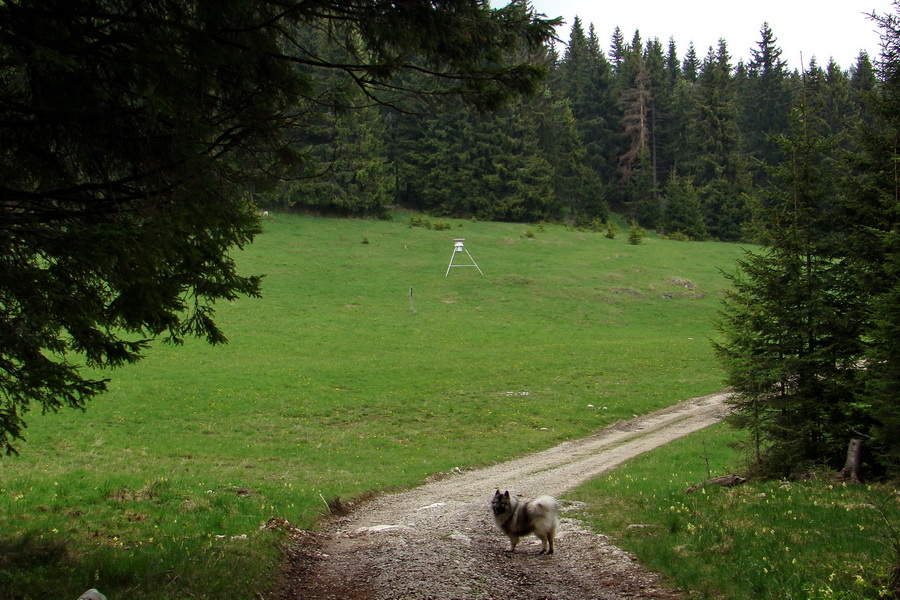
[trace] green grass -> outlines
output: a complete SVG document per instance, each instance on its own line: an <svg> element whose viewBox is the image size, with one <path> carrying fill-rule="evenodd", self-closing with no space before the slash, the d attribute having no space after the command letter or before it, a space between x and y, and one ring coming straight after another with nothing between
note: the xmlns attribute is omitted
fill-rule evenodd
<svg viewBox="0 0 900 600"><path fill-rule="evenodd" d="M0 586L12 598L74 597L95 585L113 599L249 597L267 584L277 563L279 533L259 529L270 517L282 517L301 527L314 527L329 500L415 485L434 472L491 463L586 434L612 422L719 389L722 382L708 340L725 282L719 268L730 269L741 248L727 244L675 242L649 238L640 246L558 226L518 225L451 220L450 232L408 227L406 214L392 222L322 219L276 214L255 243L236 258L245 273L266 273L263 300L243 299L218 306L219 321L232 342L220 348L189 340L182 348L157 344L141 363L113 373L109 393L91 403L87 411L29 416L28 438L18 458L0 457ZM462 237L486 276L473 269L455 269L445 277L455 237Z"/></svg>
<svg viewBox="0 0 900 600"><path fill-rule="evenodd" d="M733 600L753 599L858 600L895 596L886 589L900 557L891 549L900 520L900 500L895 489L878 485L846 485L835 482L830 474L800 482L760 482L729 488L708 486L689 494L685 489L708 478L710 468L714 476L730 472L739 458L732 449L737 433L721 424L675 442L633 460L609 474L585 484L568 497L588 503L585 517L596 530L609 534L621 546L637 554L645 565L668 576L676 586L692 592L691 597Z"/></svg>

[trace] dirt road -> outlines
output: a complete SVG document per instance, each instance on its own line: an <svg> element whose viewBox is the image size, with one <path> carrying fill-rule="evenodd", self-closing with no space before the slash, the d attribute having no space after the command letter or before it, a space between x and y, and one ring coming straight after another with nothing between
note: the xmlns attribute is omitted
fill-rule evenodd
<svg viewBox="0 0 900 600"><path fill-rule="evenodd" d="M607 537L589 532L577 521L565 516L574 506L561 500L562 521L554 556L539 556L540 543L533 535L521 541L515 553L506 552L509 542L493 525L489 505L495 488L528 497L544 494L559 496L587 480L635 456L717 422L724 418L723 393L691 400L661 411L611 426L587 438L562 444L549 450L483 469L458 473L401 494L380 497L367 503L347 517L332 520L321 533L295 532L290 562L275 597L283 599L404 600L564 599L679 598L680 594L661 585L655 575L644 570L629 555L612 545Z"/></svg>

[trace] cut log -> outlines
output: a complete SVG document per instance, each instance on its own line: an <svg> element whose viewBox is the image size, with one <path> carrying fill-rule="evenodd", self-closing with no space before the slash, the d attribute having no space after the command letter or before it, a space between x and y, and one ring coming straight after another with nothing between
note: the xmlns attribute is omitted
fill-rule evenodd
<svg viewBox="0 0 900 600"><path fill-rule="evenodd" d="M848 447L845 465L838 475L839 480L857 483L861 482L861 475L862 453L864 445L864 440L855 438L850 440Z"/></svg>
<svg viewBox="0 0 900 600"><path fill-rule="evenodd" d="M708 485L718 485L722 487L733 487L747 482L747 479L734 474L727 475L716 477L690 487L686 491L686 493L691 493L699 489Z"/></svg>

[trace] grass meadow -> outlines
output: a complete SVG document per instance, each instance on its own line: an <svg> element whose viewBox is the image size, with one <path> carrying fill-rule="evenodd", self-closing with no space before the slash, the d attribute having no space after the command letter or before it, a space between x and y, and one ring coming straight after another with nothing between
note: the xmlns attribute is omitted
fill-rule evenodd
<svg viewBox="0 0 900 600"><path fill-rule="evenodd" d="M275 214L255 243L235 257L245 273L265 273L263 299L242 299L217 306L217 316L231 343L216 348L194 340L177 347L156 343L141 363L111 373L110 391L81 412L31 415L20 457L0 457L0 587L7 599L72 598L95 586L112 599L252 597L270 586L280 555L281 533L260 528L276 516L313 529L331 501L415 485L433 473L500 461L589 433L612 422L722 388L709 340L725 281L720 269L730 270L742 250L734 244L681 243L649 237L642 245L563 227L450 220L448 232L408 226L410 215L400 213L391 221L344 220ZM655 499L619 506L618 522L599 522L601 530L621 528L624 541L640 537L619 526L669 502L668 496L700 476L687 470L676 481L653 491ZM618 485L630 467L579 491L609 516L604 494L627 496ZM456 237L462 238L483 271L460 267L445 275ZM679 541L678 559L701 551ZM641 464L668 464L653 452Z"/></svg>
<svg viewBox="0 0 900 600"><path fill-rule="evenodd" d="M725 425L717 425L644 455L578 488L568 498L587 503L584 517L594 529L612 536L620 546L634 552L647 567L665 574L674 585L691 592L691 598L734 600L870 600L880 598L896 598L900 563L900 504L896 487L876 484L850 485L836 482L831 473L822 473L806 481L776 482L753 482L731 488L708 486L687 494L686 489L713 476L728 473L738 464L733 448L739 436Z"/></svg>

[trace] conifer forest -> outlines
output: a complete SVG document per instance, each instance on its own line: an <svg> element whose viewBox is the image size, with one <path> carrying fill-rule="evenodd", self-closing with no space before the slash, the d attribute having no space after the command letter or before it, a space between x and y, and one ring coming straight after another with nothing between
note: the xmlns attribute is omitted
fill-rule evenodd
<svg viewBox="0 0 900 600"><path fill-rule="evenodd" d="M271 207L300 207L328 213L379 216L391 205L399 205L436 215L508 221L562 220L584 226L606 221L611 209L647 228L690 239L746 240L754 200L773 178L769 168L785 158L777 140L789 134L792 111L802 100L845 150L853 147L852 134L866 118L864 97L876 87L877 72L868 54L861 53L855 65L819 64L815 58L793 71L782 58L776 34L764 23L749 62L733 62L726 40L704 51L692 46L680 50L675 40L643 39L637 30L630 39L617 27L608 41L576 18L561 49L545 46L540 56L521 57L544 67L549 74L538 93L513 102L498 111L482 112L454 97L417 97L413 104L391 105L390 101L342 97L357 110L337 110L333 102L309 111L296 143L305 149L304 171L296 173L296 179L262 201ZM333 36L322 32L309 43L326 45L336 58L350 50ZM346 93L353 83L336 77L331 91Z"/></svg>

